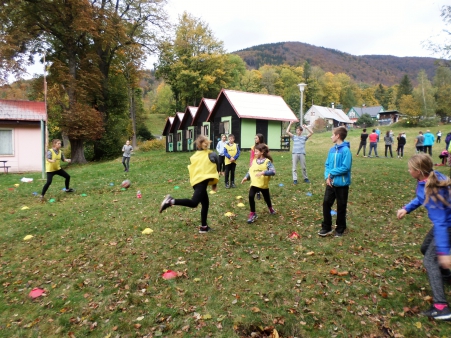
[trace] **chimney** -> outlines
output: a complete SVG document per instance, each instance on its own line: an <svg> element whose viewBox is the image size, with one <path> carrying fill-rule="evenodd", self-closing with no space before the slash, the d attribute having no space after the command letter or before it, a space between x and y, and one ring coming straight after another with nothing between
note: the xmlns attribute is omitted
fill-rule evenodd
<svg viewBox="0 0 451 338"><path fill-rule="evenodd" d="M331 108L334 109L334 102L331 103Z"/></svg>

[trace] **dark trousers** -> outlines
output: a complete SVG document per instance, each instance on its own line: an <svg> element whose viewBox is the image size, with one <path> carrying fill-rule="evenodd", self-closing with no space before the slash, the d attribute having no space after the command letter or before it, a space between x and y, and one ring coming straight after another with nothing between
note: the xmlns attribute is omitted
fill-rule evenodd
<svg viewBox="0 0 451 338"><path fill-rule="evenodd" d="M220 172L225 172L225 156L218 155L219 159L218 167L217 171Z"/></svg>
<svg viewBox="0 0 451 338"><path fill-rule="evenodd" d="M46 192L52 183L53 178L55 175L62 176L64 179L65 177L65 188L68 189L69 189L70 179L70 175L62 169L60 169L60 170L52 172L47 172L47 181L42 190L42 191L41 195L44 196Z"/></svg>
<svg viewBox="0 0 451 338"><path fill-rule="evenodd" d="M357 156L362 148L363 148L363 156L366 156L366 143L360 143L357 153Z"/></svg>
<svg viewBox="0 0 451 338"><path fill-rule="evenodd" d="M404 145L398 145L397 150L397 152L398 156L403 157L404 153L403 154Z"/></svg>
<svg viewBox="0 0 451 338"><path fill-rule="evenodd" d="M337 199L337 208L336 231L340 233L344 232L346 228L346 223L347 203L349 190L349 186L339 187L331 187L326 184L326 188L323 201L323 216L322 229L329 231L332 229L332 217L331 212L333 204Z"/></svg>
<svg viewBox="0 0 451 338"><path fill-rule="evenodd" d="M122 160L122 163L125 169L128 170L129 168L130 157L126 157L124 156Z"/></svg>
<svg viewBox="0 0 451 338"><path fill-rule="evenodd" d="M369 153L368 157L369 155L370 157L373 149L374 149L375 156L378 156L377 149L377 143L375 142L370 142Z"/></svg>
<svg viewBox="0 0 451 338"><path fill-rule="evenodd" d="M391 158L392 156L393 158L392 149L392 145L385 145L385 157L387 157L387 150L389 150Z"/></svg>
<svg viewBox="0 0 451 338"><path fill-rule="evenodd" d="M230 180L233 184L234 183L235 173L236 163L231 163L227 165L225 165L225 184L228 184L229 182L229 172L230 174Z"/></svg>
<svg viewBox="0 0 451 338"><path fill-rule="evenodd" d="M273 207L272 206L269 189L264 189L253 186L251 186L249 192L249 201L250 209L251 213L256 211L255 206L255 195L259 192L261 192L268 207L269 208Z"/></svg>
<svg viewBox="0 0 451 338"><path fill-rule="evenodd" d="M197 207L200 202L201 206L202 206L201 211L201 226L207 226L207 219L209 207L209 198L207 190L209 179L206 180L201 182L193 186L194 191L193 195L191 199L174 199L174 205L179 205L188 207L193 208Z"/></svg>
<svg viewBox="0 0 451 338"><path fill-rule="evenodd" d="M441 158L441 162L444 166L446 163L447 158L448 160L448 155L439 155L440 160Z"/></svg>
<svg viewBox="0 0 451 338"><path fill-rule="evenodd" d="M428 155L432 156L432 145L427 145L423 146L424 148L424 152L430 154Z"/></svg>
<svg viewBox="0 0 451 338"><path fill-rule="evenodd" d="M441 136L437 136L437 143L440 143L441 141Z"/></svg>
<svg viewBox="0 0 451 338"><path fill-rule="evenodd" d="M424 152L424 146L416 146L417 153L418 152Z"/></svg>
<svg viewBox="0 0 451 338"><path fill-rule="evenodd" d="M421 251L424 256L423 263L427 273L431 289L433 296L433 303L439 303L446 304L447 302L445 293L443 285L443 277L450 277L451 273L449 269L442 269L438 263L437 257L435 241L433 233L433 229L431 229L426 236L421 247ZM448 229L448 233L450 234L450 229ZM451 236L449 235L449 236L451 240Z"/></svg>

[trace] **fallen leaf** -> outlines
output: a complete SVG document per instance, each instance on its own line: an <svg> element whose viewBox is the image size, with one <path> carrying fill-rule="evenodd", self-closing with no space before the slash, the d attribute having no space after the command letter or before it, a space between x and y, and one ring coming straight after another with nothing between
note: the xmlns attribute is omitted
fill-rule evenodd
<svg viewBox="0 0 451 338"><path fill-rule="evenodd" d="M141 316L139 317L135 320L140 321L144 319L144 316Z"/></svg>
<svg viewBox="0 0 451 338"><path fill-rule="evenodd" d="M251 310L252 312L257 313L261 312L261 310L257 307L252 307Z"/></svg>
<svg viewBox="0 0 451 338"><path fill-rule="evenodd" d="M240 207L244 207L246 206L242 203L238 203L237 206Z"/></svg>
<svg viewBox="0 0 451 338"><path fill-rule="evenodd" d="M202 319L207 320L211 319L213 317L209 314L206 314L202 316Z"/></svg>
<svg viewBox="0 0 451 338"><path fill-rule="evenodd" d="M237 196L236 199L242 199L244 197L240 196Z"/></svg>
<svg viewBox="0 0 451 338"><path fill-rule="evenodd" d="M420 328L421 330L422 326L421 322L416 322L415 325L419 330Z"/></svg>
<svg viewBox="0 0 451 338"><path fill-rule="evenodd" d="M339 275L337 276L344 276L349 274L349 272L347 271L344 271L336 273Z"/></svg>
<svg viewBox="0 0 451 338"><path fill-rule="evenodd" d="M312 251L306 253L307 256L310 256L314 255L314 252Z"/></svg>
<svg viewBox="0 0 451 338"><path fill-rule="evenodd" d="M27 235L22 239L25 241L31 240L34 236L32 235Z"/></svg>
<svg viewBox="0 0 451 338"><path fill-rule="evenodd" d="M146 234L152 234L154 231L153 230L149 228L145 228L142 232L142 234L148 235Z"/></svg>
<svg viewBox="0 0 451 338"><path fill-rule="evenodd" d="M330 274L333 275L337 275L338 273L339 272L335 269L331 269L333 270L330 270Z"/></svg>
<svg viewBox="0 0 451 338"><path fill-rule="evenodd" d="M226 212L224 215L224 216L229 217L231 217L235 215L231 212Z"/></svg>

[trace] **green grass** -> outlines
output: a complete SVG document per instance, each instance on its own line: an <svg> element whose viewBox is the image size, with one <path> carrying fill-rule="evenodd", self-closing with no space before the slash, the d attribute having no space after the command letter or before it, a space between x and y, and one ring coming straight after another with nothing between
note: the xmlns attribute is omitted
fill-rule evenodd
<svg viewBox="0 0 451 338"><path fill-rule="evenodd" d="M341 238L321 238L317 235L322 217L323 178L324 160L331 143L329 134L315 134L307 146L307 169L312 184L292 185L290 153L272 152L277 172L270 184L272 200L278 215L269 215L263 201L257 201L258 220L249 226L246 222L248 211L248 183L234 189L224 190L222 178L218 193L210 196L209 224L215 231L205 235L199 235L200 209L173 207L159 215L158 208L164 196L169 193L178 198L190 197L193 193L188 181L189 153L139 152L131 158L131 173L123 173L120 160L69 167L74 194L63 193L63 178L56 177L47 194L47 199L56 198L56 203L39 203L32 193L40 191L44 183L39 173L0 175L1 240L0 245L2 298L0 302L0 331L2 337L80 337L250 337L253 331L268 337L274 327L282 337L450 337L451 327L448 323L437 323L420 316L418 312L429 307L430 290L419 250L422 240L431 225L423 208L399 222L395 211L414 196L415 181L407 173L407 157L413 154L413 140L418 130L408 130L406 153L404 160L354 157L353 177L348 206L348 234ZM237 179L244 177L249 154L244 151L237 167ZM45 288L46 296L31 300L27 294L35 287ZM173 280L164 280L161 276L165 269L177 270L181 276ZM348 133L354 155L358 146L359 130ZM130 189L121 192L120 184L127 177L133 182ZM439 162L440 145L434 146L434 161ZM35 178L33 183L19 183L22 176ZM295 230L302 236L293 241L287 236ZM147 226L155 231L150 235L140 234ZM243 196L244 209L237 207L239 195ZM223 216L228 210L237 215L230 218ZM141 190L143 199L136 199L136 190ZM35 237L29 241L22 240L27 234ZM348 274L332 275L332 269ZM449 168L437 167L448 175Z"/></svg>

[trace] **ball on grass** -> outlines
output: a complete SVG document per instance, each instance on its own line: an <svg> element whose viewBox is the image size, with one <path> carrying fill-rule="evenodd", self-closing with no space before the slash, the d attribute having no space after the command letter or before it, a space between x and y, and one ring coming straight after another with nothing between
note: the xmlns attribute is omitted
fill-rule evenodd
<svg viewBox="0 0 451 338"><path fill-rule="evenodd" d="M122 187L126 189L128 189L130 187L131 183L131 181L127 179L128 180L124 180L121 184L121 188Z"/></svg>

